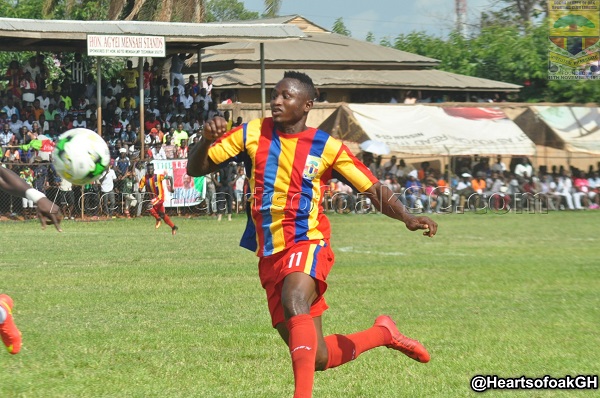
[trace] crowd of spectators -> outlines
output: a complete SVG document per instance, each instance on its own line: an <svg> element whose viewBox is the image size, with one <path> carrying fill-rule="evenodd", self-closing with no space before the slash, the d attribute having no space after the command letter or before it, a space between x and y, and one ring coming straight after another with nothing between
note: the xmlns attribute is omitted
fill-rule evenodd
<svg viewBox="0 0 600 398"><path fill-rule="evenodd" d="M59 71L60 78L51 78L43 54L32 56L24 65L13 59L0 75L0 158L4 166L12 168L26 180L61 204L66 213L76 215L81 210L78 205L80 199L86 192L108 200L96 204L105 216L114 217L117 211L124 216L139 216L141 199L137 187L143 168L141 160L187 158L188 148L199 139L204 122L218 115L226 118L232 127L243 123L239 116L234 124L229 111L221 112L217 106L222 103L232 103L236 97L229 91L217 92L210 75L200 82L191 74L185 82L180 70L189 53L172 55L172 67L163 77L162 68L147 62L143 65L144 123L140 126L139 70L128 60L123 69L101 82L100 97L97 93L97 83L86 58L77 53L71 58L57 58L52 61ZM76 127L87 128L101 134L109 146L111 157L110 170L94 184L83 187L73 187L58 176L49 160L53 141L62 133ZM17 208L27 216L31 216L28 205L16 206L8 200L0 211L14 213ZM99 96L101 110L101 132L98 131L97 101ZM143 146L145 156L140 155Z"/></svg>
<svg viewBox="0 0 600 398"><path fill-rule="evenodd" d="M445 173L432 167L430 162L421 162L418 168L409 165L402 159L392 156L384 163L382 157L362 152L362 160L382 183L392 190L407 208L414 213L429 212L445 213L466 211L485 212L492 211L503 212L514 210L533 212L560 210L592 210L600 208L600 162L595 168L591 166L585 171L574 168L554 167L550 170L543 166L536 170L527 157L512 157L508 165L503 162L503 158L499 155L492 163L488 157L462 157L454 159L452 167L446 168ZM334 179L329 182L327 198L324 205L331 210L341 212L368 212L377 210L370 202L369 198L358 193L342 181Z"/></svg>
<svg viewBox="0 0 600 398"><path fill-rule="evenodd" d="M177 54L172 57L173 65L168 75L163 76L159 67L146 62L143 68L144 114L144 125L140 126L139 72L129 60L125 67L113 76L102 81L100 97L101 105L101 133L111 149L111 157L116 158L121 148L126 148L130 155L141 149L141 132L144 131L144 142L148 157L173 158L187 157L187 146L192 144L206 121L217 115L230 119L229 113L220 111L217 106L222 103L231 103L234 96L230 91L217 92L213 85L211 75L199 83L193 74L184 82L180 66L189 55ZM55 139L64 131L77 127L84 127L98 132L97 97L97 82L90 72L85 58L76 52L73 59L60 64L62 78L50 79L42 54L32 57L23 65L14 59L0 78L0 143L2 160L6 162L31 162L36 155L42 155L34 148L26 147L34 140Z"/></svg>

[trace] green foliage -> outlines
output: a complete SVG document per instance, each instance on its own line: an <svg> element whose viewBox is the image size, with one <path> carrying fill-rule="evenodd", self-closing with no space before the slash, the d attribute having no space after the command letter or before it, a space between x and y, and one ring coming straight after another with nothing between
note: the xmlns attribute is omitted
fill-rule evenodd
<svg viewBox="0 0 600 398"><path fill-rule="evenodd" d="M366 36L365 41L372 43L376 42L375 41L375 34L374 36L373 32L369 31Z"/></svg>
<svg viewBox="0 0 600 398"><path fill-rule="evenodd" d="M209 0L206 5L207 13L206 22L221 22L258 19L260 17L258 12L249 11L245 9L244 3L237 0Z"/></svg>
<svg viewBox="0 0 600 398"><path fill-rule="evenodd" d="M332 28L332 32L342 35L347 36L351 36L351 32L348 30L343 21L343 17L339 17L341 18L336 19L334 23Z"/></svg>
<svg viewBox="0 0 600 398"><path fill-rule="evenodd" d="M42 19L42 5L45 0L21 0L17 1L9 0L0 0L0 16L7 18L13 18L36 19Z"/></svg>

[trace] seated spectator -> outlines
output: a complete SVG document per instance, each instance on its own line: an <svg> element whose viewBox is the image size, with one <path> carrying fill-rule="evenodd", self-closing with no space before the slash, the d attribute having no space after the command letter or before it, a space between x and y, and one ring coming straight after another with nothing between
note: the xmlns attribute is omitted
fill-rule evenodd
<svg viewBox="0 0 600 398"><path fill-rule="evenodd" d="M412 170L408 175L408 180L405 185L404 198L405 196L408 209L412 211L416 211L420 212L424 210L428 212L431 212L430 204L429 199L421 183L417 178L417 170Z"/></svg>
<svg viewBox="0 0 600 398"><path fill-rule="evenodd" d="M170 137L166 137L165 145L164 143L162 150L163 148L166 158L167 159L175 159L176 157L176 146L172 144L171 139Z"/></svg>
<svg viewBox="0 0 600 398"><path fill-rule="evenodd" d="M458 207L464 208L465 201L467 203L472 194L473 196L474 191L471 184L472 175L466 172L463 172L460 177L455 188L452 198L452 201L456 212Z"/></svg>

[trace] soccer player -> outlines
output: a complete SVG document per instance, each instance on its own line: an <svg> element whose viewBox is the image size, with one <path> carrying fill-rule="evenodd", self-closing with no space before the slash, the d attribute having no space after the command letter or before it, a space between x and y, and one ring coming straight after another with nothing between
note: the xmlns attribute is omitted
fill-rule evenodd
<svg viewBox="0 0 600 398"><path fill-rule="evenodd" d="M145 186L146 192L151 193L151 204L150 213L156 220L155 228L158 229L161 224L161 219L165 221L170 226L172 231L172 235L176 235L178 228L171 220L169 216L165 213L164 202L164 190L163 183L166 179L170 184L169 190L173 193L173 183L172 178L163 174L159 175L154 173L154 166L152 163L148 163L146 169L146 175L142 177L139 183L140 192Z"/></svg>
<svg viewBox="0 0 600 398"><path fill-rule="evenodd" d="M46 218L50 219L58 231L61 232L60 222L62 218L59 208L42 193L31 187L15 173L5 167L0 167L0 189L10 194L33 201L37 206L37 213L43 229L45 229L47 223ZM12 313L13 305L13 301L11 297L5 294L0 294L0 336L9 353L16 354L20 351L21 345L21 334L14 322Z"/></svg>
<svg viewBox="0 0 600 398"><path fill-rule="evenodd" d="M429 362L430 356L422 344L401 334L392 319L386 315L379 316L371 328L353 334L323 336L321 316L328 307L323 296L327 288L326 278L335 260L330 245L330 225L320 205L323 191L334 170L360 191L369 194L385 215L403 222L410 231L425 230L423 236L434 237L438 225L427 217L415 217L408 213L390 189L383 185L342 143L323 131L307 127L305 123L317 92L310 77L301 72L285 72L284 77L273 89L270 102L272 118L253 120L226 133L226 121L219 117L205 123L202 141L193 147L188 159L187 174L194 176L201 176L216 170L219 164L240 154L250 161L251 169L248 173L252 195L250 201L252 222L244 236L256 236L252 246L243 240L241 245L254 248L259 258L259 276L266 291L272 323L288 346L291 357L295 383L294 397L312 397L314 372L336 367L355 359L363 352L381 346L395 349L420 362Z"/></svg>

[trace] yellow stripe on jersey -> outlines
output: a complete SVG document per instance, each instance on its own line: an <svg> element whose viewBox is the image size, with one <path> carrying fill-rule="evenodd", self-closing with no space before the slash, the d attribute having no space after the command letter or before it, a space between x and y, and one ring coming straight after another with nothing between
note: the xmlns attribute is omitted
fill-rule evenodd
<svg viewBox="0 0 600 398"><path fill-rule="evenodd" d="M315 244L311 244L307 253L306 260L305 259L304 273L310 275L313 264L315 260L314 257L315 250L319 245Z"/></svg>

